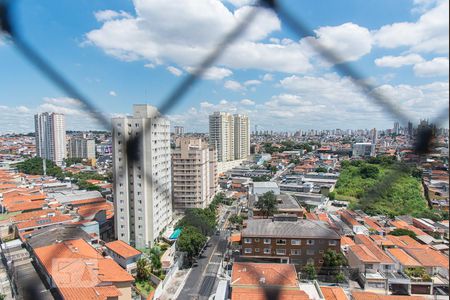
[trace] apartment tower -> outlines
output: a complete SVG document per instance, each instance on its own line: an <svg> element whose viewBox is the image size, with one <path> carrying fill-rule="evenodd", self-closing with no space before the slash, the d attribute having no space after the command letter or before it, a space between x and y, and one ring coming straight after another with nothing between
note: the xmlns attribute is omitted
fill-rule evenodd
<svg viewBox="0 0 450 300"><path fill-rule="evenodd" d="M72 137L69 141L68 146L68 156L71 158L78 158L91 159L95 158L95 140L93 139L88 139L76 137Z"/></svg>
<svg viewBox="0 0 450 300"><path fill-rule="evenodd" d="M225 112L215 112L209 116L209 139L210 145L216 146L218 162L222 162L245 159L250 155L250 122L248 116L237 114L233 115Z"/></svg>
<svg viewBox="0 0 450 300"><path fill-rule="evenodd" d="M160 115L156 108L145 104L133 105L133 116L116 118L112 118L113 130L113 168L114 176L115 230L117 239L124 241L138 248L151 247L154 241L172 220L171 179L170 134L170 125L168 119ZM127 149L127 141L138 136L138 142L133 144L131 148ZM134 154L127 157L127 152Z"/></svg>
<svg viewBox="0 0 450 300"><path fill-rule="evenodd" d="M175 210L183 210L189 208L206 208L212 200L216 192L218 181L216 155L214 148L209 148L208 143L200 138L192 138L185 137L176 139L176 148L172 152L172 163L173 205Z"/></svg>
<svg viewBox="0 0 450 300"><path fill-rule="evenodd" d="M35 127L36 149L37 156L43 158L54 161L58 165L62 164L64 158L66 158L66 136L64 114L44 112L34 116L35 120Z"/></svg>

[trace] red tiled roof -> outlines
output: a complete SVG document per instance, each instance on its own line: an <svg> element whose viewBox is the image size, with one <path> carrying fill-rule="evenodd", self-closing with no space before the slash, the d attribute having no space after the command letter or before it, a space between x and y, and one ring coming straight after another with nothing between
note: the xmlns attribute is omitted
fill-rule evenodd
<svg viewBox="0 0 450 300"><path fill-rule="evenodd" d="M322 286L320 288L325 299L326 300L348 300L348 298L344 291L341 287L328 287Z"/></svg>
<svg viewBox="0 0 450 300"><path fill-rule="evenodd" d="M141 252L124 242L120 240L115 241L111 242L105 244L105 246L114 252L125 258L128 258L141 254Z"/></svg>
<svg viewBox="0 0 450 300"><path fill-rule="evenodd" d="M420 267L423 265L409 255L404 251L402 249L396 248L389 248L391 249L387 249L387 252L391 254L400 264L406 267Z"/></svg>
<svg viewBox="0 0 450 300"><path fill-rule="evenodd" d="M367 292L353 291L352 294L354 300L425 300L425 298L424 297L416 296L406 296L388 295L378 294L371 292Z"/></svg>
<svg viewBox="0 0 450 300"><path fill-rule="evenodd" d="M272 286L295 287L297 286L297 274L294 265L286 264L262 263L246 263L236 262L233 266L232 277L231 281L233 286L259 286L261 278L264 278L265 286Z"/></svg>

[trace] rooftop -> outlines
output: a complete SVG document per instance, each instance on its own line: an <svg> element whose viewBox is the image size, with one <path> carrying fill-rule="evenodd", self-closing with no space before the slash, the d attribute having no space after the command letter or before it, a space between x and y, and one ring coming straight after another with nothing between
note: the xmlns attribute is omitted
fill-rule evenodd
<svg viewBox="0 0 450 300"><path fill-rule="evenodd" d="M138 250L136 249L124 242L120 240L115 241L111 242L105 244L106 247L112 251L116 253L125 258L129 258L138 255L143 254Z"/></svg>
<svg viewBox="0 0 450 300"><path fill-rule="evenodd" d="M276 237L295 238L317 238L336 239L340 239L340 237L336 232L329 228L328 224L320 221L307 220L301 219L294 222L292 221L274 221L270 219L253 219L247 221L247 227L242 230L242 236Z"/></svg>

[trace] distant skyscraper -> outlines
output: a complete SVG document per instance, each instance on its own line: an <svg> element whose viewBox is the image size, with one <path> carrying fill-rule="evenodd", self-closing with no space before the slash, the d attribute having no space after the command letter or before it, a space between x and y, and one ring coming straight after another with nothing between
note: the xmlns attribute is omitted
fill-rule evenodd
<svg viewBox="0 0 450 300"><path fill-rule="evenodd" d="M223 162L236 160L245 159L250 155L250 122L248 116L240 114L231 115L231 114L224 112L215 112L209 116L209 140L210 144L216 147L218 160L219 162Z"/></svg>
<svg viewBox="0 0 450 300"><path fill-rule="evenodd" d="M414 128L412 122L409 121L408 124L408 134L409 136L413 136L414 132Z"/></svg>
<svg viewBox="0 0 450 300"><path fill-rule="evenodd" d="M64 114L44 112L46 113L35 114L35 124L36 150L37 156L54 161L57 165L61 165L65 157L66 159L66 136Z"/></svg>
<svg viewBox="0 0 450 300"><path fill-rule="evenodd" d="M231 161L234 160L234 119L232 115L228 113L224 112L215 112L209 116L209 141L211 145L215 146L217 153L217 157L219 162Z"/></svg>
<svg viewBox="0 0 450 300"><path fill-rule="evenodd" d="M184 127L182 126L174 126L174 131L175 135L179 136L183 136L184 134Z"/></svg>
<svg viewBox="0 0 450 300"><path fill-rule="evenodd" d="M144 104L133 106L134 113L132 117L112 118L113 130L113 166L114 178L115 230L117 238L133 245L138 248L152 246L154 241L172 220L171 181L170 132L170 124L168 120L160 115L155 107ZM127 140L138 135L140 139L132 150L137 158L134 162L128 159L126 151Z"/></svg>
<svg viewBox="0 0 450 300"><path fill-rule="evenodd" d="M68 145L68 156L71 158L82 158L91 159L95 158L95 140L91 139L72 137L74 138L70 138Z"/></svg>
<svg viewBox="0 0 450 300"><path fill-rule="evenodd" d="M248 116L240 114L236 114L233 116L234 120L234 159L236 160L243 159L247 159L250 154L250 122Z"/></svg>
<svg viewBox="0 0 450 300"><path fill-rule="evenodd" d="M371 131L371 140L372 144L376 145L377 141L377 132L376 128L373 128Z"/></svg>
<svg viewBox="0 0 450 300"><path fill-rule="evenodd" d="M400 126L399 122L395 122L394 125L394 132L397 136L400 132Z"/></svg>
<svg viewBox="0 0 450 300"><path fill-rule="evenodd" d="M189 208L206 208L210 203L215 195L218 183L216 153L214 148L209 148L208 143L200 138L189 138L185 137L176 139L176 148L172 151L173 205L174 209L178 209L183 210Z"/></svg>

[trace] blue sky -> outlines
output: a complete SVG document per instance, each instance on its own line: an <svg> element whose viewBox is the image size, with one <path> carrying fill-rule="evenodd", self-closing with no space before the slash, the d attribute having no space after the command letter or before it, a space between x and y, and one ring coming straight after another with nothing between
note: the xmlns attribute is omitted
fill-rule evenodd
<svg viewBox="0 0 450 300"><path fill-rule="evenodd" d="M350 79L340 75L309 46L311 42L319 43L336 51L343 62L351 63L380 91L411 114L411 119L430 118L448 107L448 0L384 0L310 1L284 0L282 4L314 30L316 36L300 37L292 33L274 13L261 9L258 17L243 36L230 47L204 78L168 113L173 125L184 125L188 131L207 131L208 113L218 110L249 114L253 125L257 124L259 129L293 131L298 129L357 128L391 128L395 119L373 104L357 90ZM214 46L223 34L229 31L250 9L248 0L207 1L197 0L137 0L133 1L65 0L40 1L20 0L15 8L15 21L25 38L103 111L107 117L130 113L133 103L149 103L157 106ZM90 119L77 103L44 78L16 52L10 41L4 38L0 42L0 109L0 133L33 131L33 114L39 111L58 111L66 114L68 129L100 129L101 125Z"/></svg>

